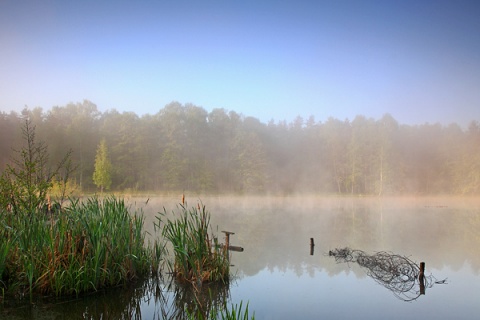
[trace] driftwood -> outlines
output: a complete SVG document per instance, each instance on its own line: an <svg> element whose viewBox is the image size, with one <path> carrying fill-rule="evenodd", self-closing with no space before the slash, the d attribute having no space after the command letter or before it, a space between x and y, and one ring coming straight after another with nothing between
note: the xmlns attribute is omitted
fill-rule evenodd
<svg viewBox="0 0 480 320"><path fill-rule="evenodd" d="M421 295L425 294L425 288L430 288L435 284L441 284L446 283L446 280L437 281L432 275L425 275L424 270L425 265L422 261L420 267L414 262L407 257L386 252L378 252L372 255L368 255L364 251L347 248L329 250L328 255L335 258L338 263L356 263L366 269L367 275L373 278L375 281L393 292L395 296L402 300L407 301L415 300Z"/></svg>

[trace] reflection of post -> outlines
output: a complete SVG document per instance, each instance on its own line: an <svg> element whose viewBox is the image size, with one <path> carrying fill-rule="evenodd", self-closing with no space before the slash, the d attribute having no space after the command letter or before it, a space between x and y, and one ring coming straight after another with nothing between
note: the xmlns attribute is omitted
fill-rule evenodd
<svg viewBox="0 0 480 320"><path fill-rule="evenodd" d="M418 277L420 288L420 294L425 295L425 279L424 275L425 269L425 262L421 262L420 265L420 269Z"/></svg>
<svg viewBox="0 0 480 320"><path fill-rule="evenodd" d="M314 238L310 238L310 255L314 255L314 246L315 246L314 242Z"/></svg>

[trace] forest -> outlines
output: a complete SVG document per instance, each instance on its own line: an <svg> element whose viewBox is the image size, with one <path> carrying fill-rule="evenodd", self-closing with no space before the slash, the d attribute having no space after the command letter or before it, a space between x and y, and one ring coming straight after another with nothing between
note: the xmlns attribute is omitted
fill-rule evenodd
<svg viewBox="0 0 480 320"><path fill-rule="evenodd" d="M291 122L282 121L263 123L256 118L219 108L208 112L203 108L190 104L170 103L155 114L139 116L132 112L119 112L114 109L101 113L93 102L86 100L80 103L72 103L45 111L41 108L25 109L21 112L0 113L0 172L12 165L15 153L22 145L22 126L29 120L34 127L37 140L45 142L48 147L49 165L57 163L71 150L71 159L76 168L69 178L80 192L95 192L99 190L93 180L97 151L104 140L105 152L111 165L111 183L108 190L120 192L153 192L164 193L181 191L198 193L269 194L287 195L300 193L372 195L413 194L423 195L444 194L475 195L480 194L480 124L474 119L466 129L454 123L447 125L426 123L419 125L400 124L388 113L378 120L358 114L353 120L329 118L324 122L316 122L313 116L306 119L298 117Z"/></svg>

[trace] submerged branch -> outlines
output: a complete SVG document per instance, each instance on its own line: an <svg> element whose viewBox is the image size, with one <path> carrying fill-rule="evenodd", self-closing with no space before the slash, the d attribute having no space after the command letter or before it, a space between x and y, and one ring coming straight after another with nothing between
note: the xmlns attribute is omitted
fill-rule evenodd
<svg viewBox="0 0 480 320"><path fill-rule="evenodd" d="M356 263L365 268L368 276L372 277L375 281L393 292L395 296L404 301L411 301L417 299L420 295L425 294L425 289L430 288L435 284L444 284L446 280L437 281L433 275L425 275L418 265L407 257L386 252L378 252L372 255L367 254L361 250L354 250L347 247L345 248L330 250L328 255L334 257L337 263Z"/></svg>

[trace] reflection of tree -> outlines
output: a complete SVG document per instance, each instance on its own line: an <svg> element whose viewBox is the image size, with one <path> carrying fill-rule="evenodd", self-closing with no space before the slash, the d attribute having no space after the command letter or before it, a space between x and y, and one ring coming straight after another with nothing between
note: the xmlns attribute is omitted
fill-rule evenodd
<svg viewBox="0 0 480 320"><path fill-rule="evenodd" d="M434 283L445 283L446 280L438 281L431 275L425 277L424 271L415 263L406 257L385 252L379 252L372 255L368 255L364 252L360 250L353 250L348 248L329 250L329 256L333 256L337 262L355 262L366 269L367 275L374 279L378 283L393 292L395 296L402 300L407 301L416 300L420 295L425 294L425 289L432 287Z"/></svg>

